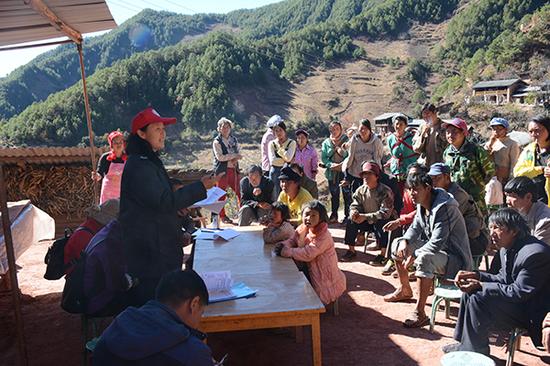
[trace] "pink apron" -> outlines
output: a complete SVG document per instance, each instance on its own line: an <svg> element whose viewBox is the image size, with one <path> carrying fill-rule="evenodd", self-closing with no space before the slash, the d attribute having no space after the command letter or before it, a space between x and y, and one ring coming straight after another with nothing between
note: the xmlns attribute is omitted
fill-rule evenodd
<svg viewBox="0 0 550 366"><path fill-rule="evenodd" d="M124 163L117 163L111 162L107 174L103 177L102 184L100 200L100 204L110 199L116 199L120 198L120 190L122 173L124 168Z"/></svg>

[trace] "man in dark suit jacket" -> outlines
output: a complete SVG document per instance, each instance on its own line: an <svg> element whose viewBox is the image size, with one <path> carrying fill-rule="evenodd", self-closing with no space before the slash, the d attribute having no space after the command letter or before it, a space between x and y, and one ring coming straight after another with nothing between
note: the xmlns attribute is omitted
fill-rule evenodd
<svg viewBox="0 0 550 366"><path fill-rule="evenodd" d="M462 351L472 351L489 355L488 333L490 328L496 327L509 330L516 327L527 329L535 345L540 347L543 318L550 309L550 247L529 234L530 230L522 216L516 211L510 208L506 208L493 213L489 219L489 226L492 242L500 248L499 255L503 265L497 275L487 273L460 271L455 278L455 282L464 293L461 302L458 321L456 325L454 338L461 343L444 346L443 352Z"/></svg>

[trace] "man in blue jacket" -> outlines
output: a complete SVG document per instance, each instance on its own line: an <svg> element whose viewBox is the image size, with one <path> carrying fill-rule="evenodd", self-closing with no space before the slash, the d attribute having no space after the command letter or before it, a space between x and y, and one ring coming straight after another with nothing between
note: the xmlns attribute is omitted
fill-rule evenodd
<svg viewBox="0 0 550 366"><path fill-rule="evenodd" d="M177 211L190 206L206 197L206 190L214 186L220 176L206 175L199 181L173 191L169 177L158 154L163 149L166 135L164 126L176 123L176 118L163 118L152 108L147 108L136 115L132 121L131 132L127 142L127 150L128 157L122 175L119 220L121 225L124 251L128 266L128 273L138 280L138 285L133 290L133 305L140 306L154 297L154 291L163 274L182 268L183 260L183 253L181 241L181 229Z"/></svg>
<svg viewBox="0 0 550 366"><path fill-rule="evenodd" d="M512 208L506 208L493 213L489 219L489 226L492 242L500 248L499 254L502 266L497 275L481 272L459 271L455 278L455 282L464 293L462 297L458 320L455 329L454 338L461 343L447 345L443 347L443 352L462 351L471 351L489 355L488 331L492 328L501 328L509 330L517 327L527 329L535 345L541 346L542 321L550 309L550 247L529 234L530 230L522 216Z"/></svg>
<svg viewBox="0 0 550 366"><path fill-rule="evenodd" d="M210 348L203 342L206 336L197 330L204 310L208 302L208 292L204 282L197 273L191 270L182 271L178 270L167 274L162 278L156 290L156 300L151 300L140 308L130 307L115 318L113 322L103 333L93 353L93 364L105 366L141 365L186 366L212 366L213 362Z"/></svg>

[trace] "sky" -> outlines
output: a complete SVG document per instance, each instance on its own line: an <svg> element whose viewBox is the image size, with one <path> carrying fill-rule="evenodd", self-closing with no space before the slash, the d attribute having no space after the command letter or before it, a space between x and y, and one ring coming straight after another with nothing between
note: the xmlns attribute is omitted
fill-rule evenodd
<svg viewBox="0 0 550 366"><path fill-rule="evenodd" d="M106 0L112 15L118 25L135 15L145 8L149 8L155 10L162 10L185 14L208 13L226 13L233 10L247 8L254 8L281 1L282 0L202 0L198 1L184 0ZM18 67L27 63L40 54L56 47L54 46L48 46L44 47L38 47L9 51L0 51L0 57L2 60L0 63L0 77L4 77ZM98 33L89 35L97 35Z"/></svg>

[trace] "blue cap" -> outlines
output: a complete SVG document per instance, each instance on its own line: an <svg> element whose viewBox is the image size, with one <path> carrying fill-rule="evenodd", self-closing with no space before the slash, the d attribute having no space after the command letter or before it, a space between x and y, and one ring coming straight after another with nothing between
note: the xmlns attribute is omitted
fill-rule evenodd
<svg viewBox="0 0 550 366"><path fill-rule="evenodd" d="M435 176L443 174L450 174L450 168L449 166L442 163L435 163L430 166L430 171L429 169L428 175L433 176Z"/></svg>
<svg viewBox="0 0 550 366"><path fill-rule="evenodd" d="M509 123L506 119L498 117L494 117L490 122L490 126L495 126L500 125L507 129L509 128Z"/></svg>

